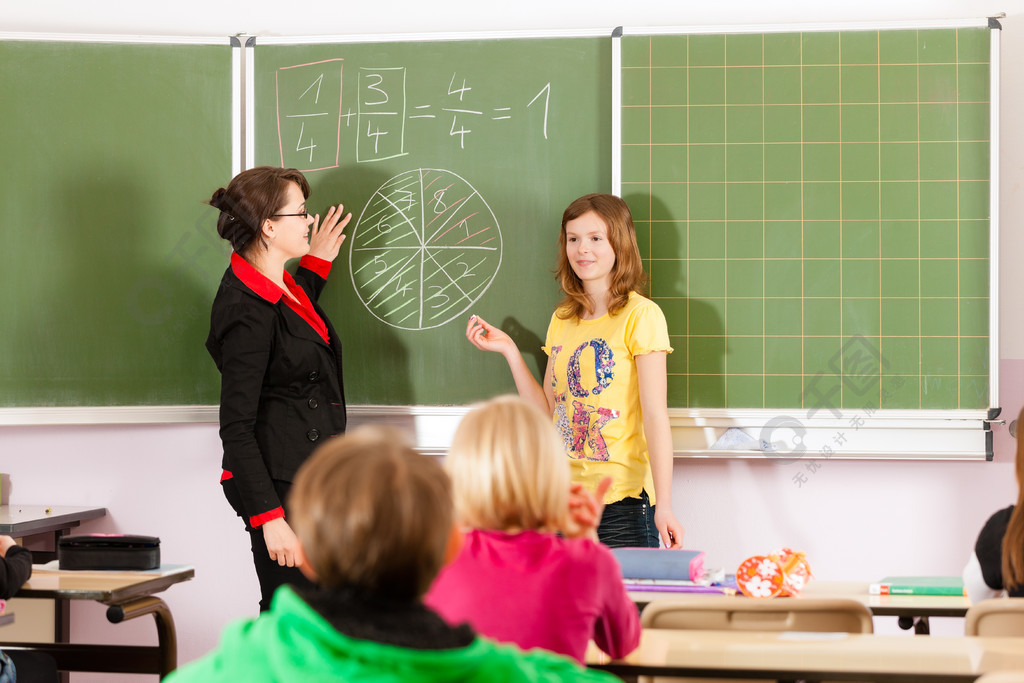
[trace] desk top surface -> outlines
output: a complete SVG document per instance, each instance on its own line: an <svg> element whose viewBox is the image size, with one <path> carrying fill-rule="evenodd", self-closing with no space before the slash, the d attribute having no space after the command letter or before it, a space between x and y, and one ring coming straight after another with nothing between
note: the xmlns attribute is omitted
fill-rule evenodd
<svg viewBox="0 0 1024 683"><path fill-rule="evenodd" d="M18 592L17 598L83 599L94 600L108 604L118 604L134 598L146 596L163 591L175 583L186 581L194 577L194 568L186 565L162 565L155 570L143 571L79 571L54 569L55 562L44 565L33 565L33 574Z"/></svg>
<svg viewBox="0 0 1024 683"><path fill-rule="evenodd" d="M756 678L833 678L848 681L859 675L879 681L943 681L972 680L983 673L1002 669L1024 669L1024 649L1019 638L995 637L937 637L889 636L869 634L676 630L644 629L638 650L619 660L611 660L591 644L586 659L588 664L620 674L656 674L681 676L714 675L729 671L732 675Z"/></svg>
<svg viewBox="0 0 1024 683"><path fill-rule="evenodd" d="M26 505L1 505L0 510L0 534L19 537L52 532L76 527L84 520L105 516L107 511L101 507Z"/></svg>
<svg viewBox="0 0 1024 683"><path fill-rule="evenodd" d="M867 606L875 616L912 616L963 617L970 606L967 596L891 595L869 595L868 590L869 582L836 582L811 580L800 594L805 597L824 598L848 598L858 600ZM676 597L694 595L690 593L639 591L632 589L629 594L636 604L644 605L652 602ZM751 599L737 595L735 599L742 600Z"/></svg>
<svg viewBox="0 0 1024 683"><path fill-rule="evenodd" d="M869 582L816 582L812 580L805 587L801 594L814 598L839 597L856 599L866 605L877 616L964 616L971 603L966 596L930 595L872 595L868 593Z"/></svg>
<svg viewBox="0 0 1024 683"><path fill-rule="evenodd" d="M12 623L14 622L14 612L8 612L6 613L0 614L0 626Z"/></svg>

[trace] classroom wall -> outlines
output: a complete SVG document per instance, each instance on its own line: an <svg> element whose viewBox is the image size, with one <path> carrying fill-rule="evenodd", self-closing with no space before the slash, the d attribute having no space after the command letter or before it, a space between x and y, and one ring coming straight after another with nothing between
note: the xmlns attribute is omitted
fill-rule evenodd
<svg viewBox="0 0 1024 683"><path fill-rule="evenodd" d="M971 17L1006 12L1002 41L1001 245L1001 402L1006 416L1014 416L1024 402L1024 324L1013 318L1017 292L1024 291L1024 270L1015 267L1016 256L1024 253L1020 186L1024 180L1024 134L1017 125L1024 96L1024 0L924 0L894 2L887 0L681 2L670 0L624 3L590 0L523 0L490 12L476 0L444 0L423 4L399 0L378 0L363 7L320 0L283 5L279 2L213 3L189 0L167 3L63 0L37 3L0 2L0 31L186 35L299 35L611 27L618 25L675 25L905 20ZM982 521L995 509L1011 503L1016 491L1012 466L1013 443L1004 427L996 427L994 462L810 461L779 465L759 460L677 460L674 478L674 509L687 528L686 546L706 550L709 565L733 569L745 557L786 545L806 552L818 580L874 579L885 574L959 573ZM192 660L212 648L225 621L255 612L258 595L245 536L217 486L221 450L215 424L178 425L1 427L0 470L12 474L11 503L99 505L109 508L109 517L82 526L84 532L122 531L159 535L164 562L194 564L197 578L164 594L177 622L180 662ZM106 623L101 606L82 603L71 607L74 640L155 643L155 630L149 618L115 626ZM104 680L145 681L154 677L75 674L75 683ZM936 620L932 632L960 632L961 620ZM896 631L891 619L878 624L881 631Z"/></svg>

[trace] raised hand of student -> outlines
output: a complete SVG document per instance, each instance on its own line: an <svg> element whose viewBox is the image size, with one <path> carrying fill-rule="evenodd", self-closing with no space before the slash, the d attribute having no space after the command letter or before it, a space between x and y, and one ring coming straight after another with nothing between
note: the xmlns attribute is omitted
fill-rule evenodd
<svg viewBox="0 0 1024 683"><path fill-rule="evenodd" d="M271 560L275 561L281 566L297 567L301 565L303 556L300 552L298 539L289 525L284 518L278 518L267 522L262 527L265 541Z"/></svg>
<svg viewBox="0 0 1024 683"><path fill-rule="evenodd" d="M655 506L655 513L654 517L655 525L658 530L660 538L664 547L672 549L683 549L683 542L684 528L674 515L668 506L663 506L659 504Z"/></svg>
<svg viewBox="0 0 1024 683"><path fill-rule="evenodd" d="M467 323L466 337L477 349L501 353L507 357L511 353L518 355L518 348L510 336L500 329L488 323L478 316L472 315Z"/></svg>
<svg viewBox="0 0 1024 683"><path fill-rule="evenodd" d="M576 483L571 484L569 499L569 514L567 527L563 532L565 536L571 538L587 537L597 540L597 529L600 523L604 507L604 496L614 480L610 477L606 477L599 483L596 492L589 492L582 484Z"/></svg>
<svg viewBox="0 0 1024 683"><path fill-rule="evenodd" d="M343 205L340 204L329 208L321 225L319 213L315 217L311 230L309 255L333 262L337 256L346 236L343 231L351 219L351 213L343 214Z"/></svg>

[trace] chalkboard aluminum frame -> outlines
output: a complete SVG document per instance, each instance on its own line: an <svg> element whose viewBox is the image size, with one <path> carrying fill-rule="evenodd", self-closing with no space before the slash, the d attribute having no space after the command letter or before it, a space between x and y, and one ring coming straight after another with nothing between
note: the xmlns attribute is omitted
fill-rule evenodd
<svg viewBox="0 0 1024 683"><path fill-rule="evenodd" d="M11 407L0 408L0 426L34 425L137 424L192 423L218 422L218 406L185 405L143 406L116 405L108 406ZM232 164L234 169L241 169L242 150L239 144L239 133L243 130L239 102L241 78L239 51L240 43L237 37L129 35L105 34L73 34L28 32L22 33L0 32L0 42L10 41L91 44L168 45L224 46L232 48L233 88L231 94L231 110L235 114L232 124Z"/></svg>
<svg viewBox="0 0 1024 683"><path fill-rule="evenodd" d="M899 411L877 416L880 426L871 430L876 438L857 452L849 449L832 457L951 460L992 459L991 421L999 411L994 407L987 413L948 411ZM290 44L314 42L365 42L413 40L467 40L487 38L613 35L612 64L612 176L614 191L621 192L619 145L621 56L618 39L624 34L758 32L781 30L844 30L992 26L988 19L975 22L893 22L881 24L844 24L781 26L734 26L634 28L599 31L542 31L354 36L259 37L260 44ZM229 38L18 33L0 33L0 40L224 45L227 41L233 47L232 130L232 162L235 173L249 166L253 156L253 53L257 38L242 34ZM44 425L217 423L218 406L172 406L21 407L0 409L0 425ZM773 411L697 411L670 409L676 455L694 457L787 458L787 454L772 455L752 450L712 450L707 446L733 426L756 435L776 416ZM352 423L385 421L413 426L420 448L442 455L464 408L423 406L351 406ZM998 153L998 88L993 85L991 113L991 159L990 322L990 405L998 403ZM847 422L807 420L805 439L828 438L850 428ZM991 72L994 85L999 81L999 31L992 31ZM813 459L815 455L796 453L789 456Z"/></svg>
<svg viewBox="0 0 1024 683"><path fill-rule="evenodd" d="M776 25L722 25L671 27L618 27L612 33L612 185L614 194L622 194L622 37L639 36L836 31L990 28L989 201L989 406L988 410L877 410L869 415L832 415L827 409L804 415L800 409L688 409L670 408L675 454L689 457L708 458L732 457L773 459L779 461L849 459L993 460L993 437L990 424L999 417L999 327L998 323L999 275L999 51L1001 26L995 17L921 22L866 22ZM775 445L765 448L766 438Z"/></svg>

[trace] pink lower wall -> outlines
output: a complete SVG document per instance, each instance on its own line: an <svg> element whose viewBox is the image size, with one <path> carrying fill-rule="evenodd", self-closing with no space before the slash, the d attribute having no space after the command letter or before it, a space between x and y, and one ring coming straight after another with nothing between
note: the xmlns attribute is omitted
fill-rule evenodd
<svg viewBox="0 0 1024 683"><path fill-rule="evenodd" d="M224 624L232 618L257 612L259 596L246 534L220 493L220 444L216 425L46 427L5 427L0 430L0 469L11 474L11 504L80 505L107 507L108 517L83 523L79 532L122 532L155 535L161 538L161 558L164 563L194 565L196 576L192 581L172 587L161 595L170 608L177 626L179 662L194 659L214 646ZM104 606L89 601L72 603L72 640L79 642L113 642L131 644L156 644L156 629L150 616L112 626L106 619ZM72 674L74 683L112 681L156 681L156 676Z"/></svg>

